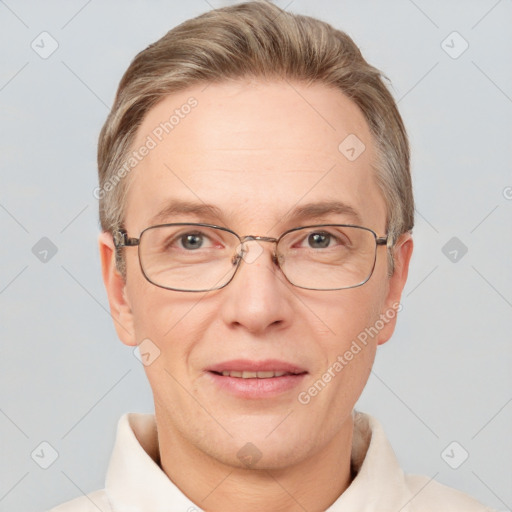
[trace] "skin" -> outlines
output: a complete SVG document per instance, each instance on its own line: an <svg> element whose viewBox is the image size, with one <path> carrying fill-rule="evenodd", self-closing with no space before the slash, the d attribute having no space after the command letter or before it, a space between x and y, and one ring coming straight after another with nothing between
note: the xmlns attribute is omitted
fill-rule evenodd
<svg viewBox="0 0 512 512"><path fill-rule="evenodd" d="M374 273L367 283L357 288L335 291L302 290L289 284L271 260L273 244L261 243L262 253L250 264L244 263L226 288L208 293L173 292L151 285L141 274L136 248L125 248L127 270L126 282L115 269L111 234L102 233L99 240L104 280L116 329L122 342L132 347L148 337L161 351L159 358L145 368L154 396L162 469L179 488L202 509L214 511L321 511L333 503L351 482L350 459L353 425L351 412L368 379L378 345L388 341L394 329L396 316L306 406L297 401L298 392L307 390L350 345L359 334L399 301L406 279L413 243L409 234L402 235L395 247L395 273L388 277L385 245L379 248ZM305 203L339 200L353 207L360 215L360 225L373 229L380 236L385 235L386 206L373 176L374 149L368 126L359 109L340 92L324 85L246 80L198 86L168 96L151 110L140 127L134 147L139 147L156 126L194 95L199 104L146 156L129 177L125 224L129 236L137 237L160 209L174 199L211 203L223 211L223 219L184 214L167 218L166 222L207 222L223 225L242 235L277 236L298 224L355 223L347 214L330 214L298 223L288 212ZM300 388L268 400L241 400L212 386L204 369L209 365L236 358L286 360L309 371ZM352 163L337 148L348 134L356 134L367 149ZM261 453L261 459L249 469L236 455L250 441Z"/></svg>

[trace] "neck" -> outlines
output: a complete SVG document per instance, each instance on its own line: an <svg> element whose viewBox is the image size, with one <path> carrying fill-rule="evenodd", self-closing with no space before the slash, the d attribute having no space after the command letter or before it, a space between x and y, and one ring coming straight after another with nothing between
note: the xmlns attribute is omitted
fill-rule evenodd
<svg viewBox="0 0 512 512"><path fill-rule="evenodd" d="M242 468L225 464L193 446L166 420L165 415L160 415L155 410L157 423L160 455L160 465L167 475L188 498L204 510L215 512L233 512L241 510L248 512L268 510L283 512L325 511L346 489L352 480L351 467L351 453L353 422L351 414L332 439L318 451L305 458L292 466L261 469Z"/></svg>

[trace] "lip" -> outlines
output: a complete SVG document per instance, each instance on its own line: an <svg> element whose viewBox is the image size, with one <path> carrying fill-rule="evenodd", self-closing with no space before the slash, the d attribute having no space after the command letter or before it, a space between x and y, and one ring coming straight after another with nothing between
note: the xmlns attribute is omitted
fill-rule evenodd
<svg viewBox="0 0 512 512"><path fill-rule="evenodd" d="M239 359L235 360L231 360L219 363L209 367L205 370L212 372L222 373L222 371L277 371L297 374L306 372L307 370L296 365L283 361L274 359L270 359L259 361L255 361L243 359Z"/></svg>
<svg viewBox="0 0 512 512"><path fill-rule="evenodd" d="M214 386L220 391L239 398L248 399L266 399L276 397L290 391L299 386L307 374L307 370L296 365L283 361L270 359L261 361L255 361L238 359L222 362L206 368L206 374ZM225 376L221 375L223 371L244 371L261 372L266 371L287 372L287 374L279 377L261 378L244 378Z"/></svg>

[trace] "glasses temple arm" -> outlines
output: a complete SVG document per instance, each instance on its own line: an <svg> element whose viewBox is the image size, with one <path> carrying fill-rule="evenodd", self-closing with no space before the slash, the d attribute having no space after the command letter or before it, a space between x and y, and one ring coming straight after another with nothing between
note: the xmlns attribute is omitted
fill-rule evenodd
<svg viewBox="0 0 512 512"><path fill-rule="evenodd" d="M140 238L130 238L127 233L125 229L121 229L114 232L113 235L114 247L118 248L122 247L135 246L139 245L140 241Z"/></svg>

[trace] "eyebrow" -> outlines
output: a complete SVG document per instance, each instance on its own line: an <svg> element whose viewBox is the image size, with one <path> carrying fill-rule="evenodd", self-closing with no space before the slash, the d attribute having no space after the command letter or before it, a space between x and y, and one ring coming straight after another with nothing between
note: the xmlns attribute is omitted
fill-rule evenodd
<svg viewBox="0 0 512 512"><path fill-rule="evenodd" d="M340 201L333 201L335 200L312 203L308 203L295 208L285 215L285 219L306 220L324 218L330 215L342 215L350 217L355 223L361 223L361 217L356 209L349 205Z"/></svg>
<svg viewBox="0 0 512 512"><path fill-rule="evenodd" d="M217 207L213 205L188 201L178 200L174 200L160 210L156 215L151 218L150 223L158 223L167 220L171 217L181 215L192 215L198 217L214 219L219 221L223 221L223 215L221 210Z"/></svg>
<svg viewBox="0 0 512 512"><path fill-rule="evenodd" d="M340 201L324 201L309 203L296 207L291 210L282 217L281 222L286 221L306 221L317 219L325 218L330 215L343 215L349 217L356 223L361 223L361 217L356 209L349 205ZM225 218L221 209L216 206L210 204L179 200L173 200L150 219L150 225L167 221L170 218L181 215L191 215L199 218L215 220L226 225Z"/></svg>

